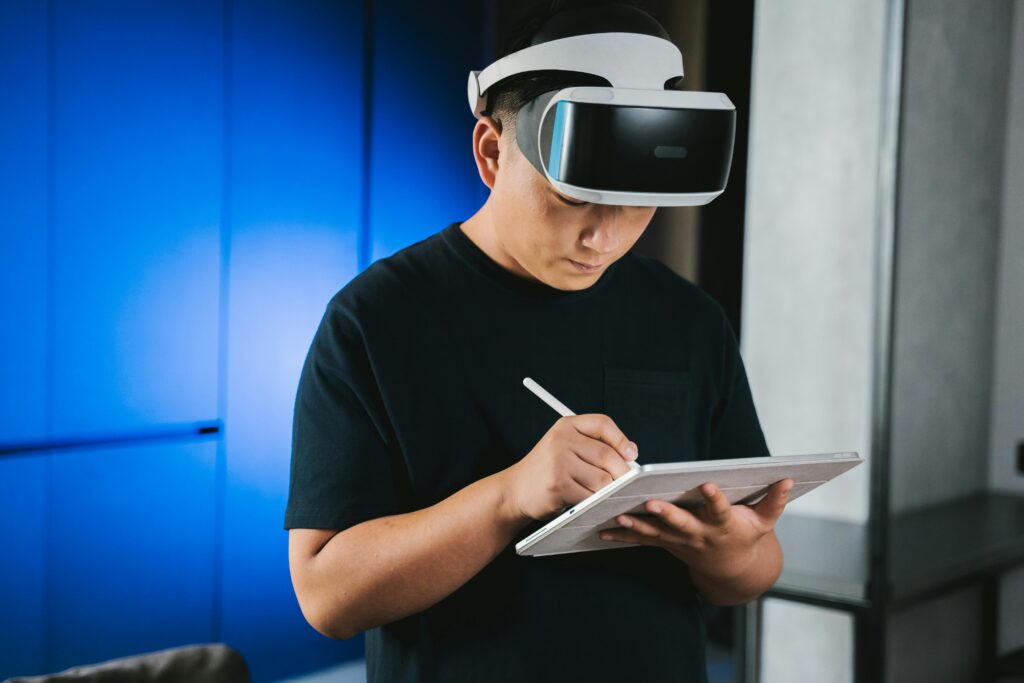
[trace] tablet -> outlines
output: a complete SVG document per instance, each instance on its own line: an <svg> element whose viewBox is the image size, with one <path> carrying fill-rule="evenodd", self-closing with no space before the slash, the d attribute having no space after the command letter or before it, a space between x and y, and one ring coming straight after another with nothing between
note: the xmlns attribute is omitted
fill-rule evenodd
<svg viewBox="0 0 1024 683"><path fill-rule="evenodd" d="M732 504L753 505L762 499L771 485L786 478L792 478L794 483L787 500L792 501L863 462L863 458L854 452L803 455L793 455L648 464L630 470L606 486L570 508L517 543L516 550L518 555L539 556L628 547L640 545L622 541L606 541L598 538L599 531L620 526L614 519L620 514L650 515L643 506L647 500L660 499L691 510L705 504L699 486L707 482L714 482Z"/></svg>

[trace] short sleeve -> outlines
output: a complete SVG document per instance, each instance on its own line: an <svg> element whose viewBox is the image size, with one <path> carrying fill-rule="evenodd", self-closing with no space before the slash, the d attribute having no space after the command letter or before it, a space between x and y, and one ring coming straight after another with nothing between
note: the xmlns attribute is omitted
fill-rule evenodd
<svg viewBox="0 0 1024 683"><path fill-rule="evenodd" d="M723 389L718 402L713 410L711 420L710 453L709 458L714 459L770 456L753 400L746 372L740 353L737 339L723 310L721 318L724 329L723 333L722 380L720 385Z"/></svg>
<svg viewBox="0 0 1024 683"><path fill-rule="evenodd" d="M359 324L343 306L332 300L325 312L312 341L300 374L294 407L289 492L283 528L343 529L370 519L400 512L390 449L389 424L378 387L368 360L364 335Z"/></svg>

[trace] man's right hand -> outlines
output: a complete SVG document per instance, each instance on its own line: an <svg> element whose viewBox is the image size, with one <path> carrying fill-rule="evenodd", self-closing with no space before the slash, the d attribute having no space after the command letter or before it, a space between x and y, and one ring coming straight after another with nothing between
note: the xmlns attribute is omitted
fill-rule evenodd
<svg viewBox="0 0 1024 683"><path fill-rule="evenodd" d="M523 459L501 472L503 497L507 513L519 521L546 519L583 500L630 470L629 463L637 458L637 446L625 436L608 415L593 413L560 418Z"/></svg>

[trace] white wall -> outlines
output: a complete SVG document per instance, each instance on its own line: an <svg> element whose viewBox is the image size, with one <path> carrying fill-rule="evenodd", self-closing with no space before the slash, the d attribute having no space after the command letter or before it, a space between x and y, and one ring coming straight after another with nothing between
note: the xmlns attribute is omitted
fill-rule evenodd
<svg viewBox="0 0 1024 683"><path fill-rule="evenodd" d="M742 326L742 349L755 401L773 455L850 450L860 452L869 462L788 505L786 514L810 514L850 521L867 520L870 456L876 197L886 15L886 0L823 2L776 0L756 3L753 57Z"/></svg>
<svg viewBox="0 0 1024 683"><path fill-rule="evenodd" d="M767 598L764 602L761 629L777 643L787 643L786 647L765 647L761 659L761 682L768 683L814 682L819 683L853 683L853 662L854 620L850 612L822 608L786 600Z"/></svg>

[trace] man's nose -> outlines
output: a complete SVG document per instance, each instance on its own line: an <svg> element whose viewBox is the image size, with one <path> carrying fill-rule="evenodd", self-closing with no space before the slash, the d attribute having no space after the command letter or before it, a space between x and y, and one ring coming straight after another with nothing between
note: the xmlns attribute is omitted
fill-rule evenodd
<svg viewBox="0 0 1024 683"><path fill-rule="evenodd" d="M607 205L601 207L600 213L591 219L596 222L585 231L583 241L584 245L600 253L605 254L613 252L619 247L622 236L622 232L620 224L621 216L620 207Z"/></svg>

